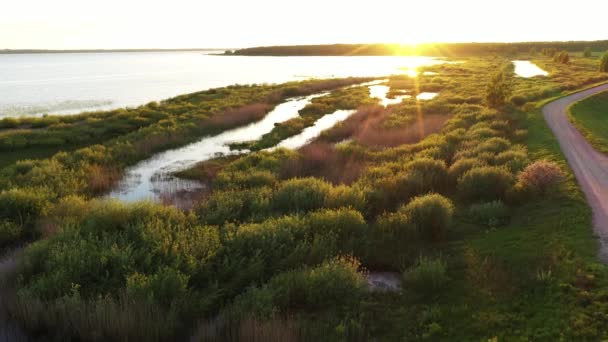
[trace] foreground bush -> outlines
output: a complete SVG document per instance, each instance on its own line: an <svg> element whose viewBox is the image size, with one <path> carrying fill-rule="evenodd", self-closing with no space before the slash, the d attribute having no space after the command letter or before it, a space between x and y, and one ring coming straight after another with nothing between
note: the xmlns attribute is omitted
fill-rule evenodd
<svg viewBox="0 0 608 342"><path fill-rule="evenodd" d="M490 201L504 198L506 192L512 185L514 181L514 176L506 169L499 167L494 167L486 166L471 169L462 176L458 181L458 190L460 195L467 200L474 201Z"/></svg>
<svg viewBox="0 0 608 342"><path fill-rule="evenodd" d="M168 208L148 203L141 203L129 205L113 202L95 204L77 226L67 225L57 234L33 244L24 252L18 271L20 275L20 294L33 298L59 298L72 293L76 287L84 300L110 293L116 295L127 286L128 279L141 288L147 282L149 290L164 288L163 291L149 291L146 299L158 303L164 303L181 300L183 292L181 283L166 280L167 267L171 268L171 272L189 274L206 263L221 247L217 229L198 225L193 215L187 215L174 208Z"/></svg>
<svg viewBox="0 0 608 342"><path fill-rule="evenodd" d="M287 313L295 308L310 312L329 307L335 309L357 305L365 290L367 283L364 275L358 272L360 265L358 260L347 257L340 257L325 262L319 266L286 272L273 277L268 283L261 287L252 289L237 298L233 309L238 316L246 316L250 314L262 318L269 318L278 313Z"/></svg>
<svg viewBox="0 0 608 342"><path fill-rule="evenodd" d="M417 228L421 235L430 240L439 240L445 235L446 231L451 224L454 206L450 200L438 194L430 194L415 198L400 210L406 215Z"/></svg>
<svg viewBox="0 0 608 342"><path fill-rule="evenodd" d="M123 294L119 295L117 299L110 296L105 296L87 301L75 293L70 295L53 300L41 300L25 296L16 296L12 298L2 298L3 304L9 307L11 312L23 325L29 331L53 331L58 340L104 341L166 341L180 339L179 333L183 333L182 328L176 320L168 317L167 312L146 302L136 301Z"/></svg>
<svg viewBox="0 0 608 342"><path fill-rule="evenodd" d="M470 206L469 211L469 215L474 222L492 227L500 226L504 224L508 221L509 217L509 212L508 208L504 205L502 201L497 200L491 202L474 204Z"/></svg>
<svg viewBox="0 0 608 342"><path fill-rule="evenodd" d="M403 282L404 286L424 296L430 296L437 295L440 290L446 285L449 279L447 275L447 263L440 258L434 259L420 256L415 265L404 272L403 277Z"/></svg>
<svg viewBox="0 0 608 342"><path fill-rule="evenodd" d="M545 193L550 187L555 186L563 180L565 176L560 167L554 162L544 160L540 160L528 165L518 176L519 183L526 189L536 192Z"/></svg>
<svg viewBox="0 0 608 342"><path fill-rule="evenodd" d="M22 236L22 227L13 222L7 221L0 221L0 248L9 244L17 242Z"/></svg>

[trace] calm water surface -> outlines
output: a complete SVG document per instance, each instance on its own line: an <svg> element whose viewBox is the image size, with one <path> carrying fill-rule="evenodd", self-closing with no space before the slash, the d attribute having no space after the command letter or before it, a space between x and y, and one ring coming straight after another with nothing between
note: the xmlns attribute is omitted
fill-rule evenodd
<svg viewBox="0 0 608 342"><path fill-rule="evenodd" d="M415 72L415 68L420 66L441 63L440 60L424 57L273 57L215 56L200 52L134 52L130 53L85 53L0 55L0 116L11 116L77 113L87 111L139 105L187 93L236 84L275 83L312 78L324 78L358 76L379 76Z"/></svg>
<svg viewBox="0 0 608 342"><path fill-rule="evenodd" d="M528 78L538 76L548 76L548 72L542 69L533 63L529 61L519 60L515 60L513 63L515 67L515 74L521 77Z"/></svg>

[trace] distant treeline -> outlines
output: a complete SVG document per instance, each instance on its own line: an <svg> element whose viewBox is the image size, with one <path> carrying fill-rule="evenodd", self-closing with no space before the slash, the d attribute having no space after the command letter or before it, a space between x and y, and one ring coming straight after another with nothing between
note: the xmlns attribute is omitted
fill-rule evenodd
<svg viewBox="0 0 608 342"><path fill-rule="evenodd" d="M279 46L259 47L249 48L225 52L227 54L257 56L339 56L346 55L369 56L400 55L451 56L473 56L499 54L510 54L534 52L539 52L545 49L553 49L571 51L582 51L589 48L595 51L608 51L608 40L600 41L578 41L556 42L531 42L509 43L451 43L419 44L415 46L394 44L349 44L315 45Z"/></svg>
<svg viewBox="0 0 608 342"><path fill-rule="evenodd" d="M88 49L66 50L56 50L34 49L17 49L13 50L9 49L0 49L0 54L25 54L48 53L104 53L127 52L156 52L195 51L214 51L221 52L227 49L207 48L192 48L190 49Z"/></svg>

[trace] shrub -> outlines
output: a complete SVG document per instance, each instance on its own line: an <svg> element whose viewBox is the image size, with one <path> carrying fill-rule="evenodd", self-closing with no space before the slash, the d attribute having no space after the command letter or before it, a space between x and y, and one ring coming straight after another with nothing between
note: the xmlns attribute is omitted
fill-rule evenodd
<svg viewBox="0 0 608 342"><path fill-rule="evenodd" d="M396 211L398 212L381 215L375 225L375 231L382 240L393 241L398 241L404 243L417 241L420 235L415 225L411 221L407 214L402 211Z"/></svg>
<svg viewBox="0 0 608 342"><path fill-rule="evenodd" d="M340 185L335 187L331 189L328 195L326 200L325 207L330 208L334 208L347 207L355 209L359 211L364 211L366 207L366 203L365 194L359 187L353 187L344 185Z"/></svg>
<svg viewBox="0 0 608 342"><path fill-rule="evenodd" d="M504 67L493 75L486 89L486 102L489 107L496 108L501 107L506 104L512 92L511 74L509 71L508 66L504 66Z"/></svg>
<svg viewBox="0 0 608 342"><path fill-rule="evenodd" d="M215 191L203 202L196 208L196 212L203 222L214 225L222 225L228 222L243 222L249 219L255 220L264 218L270 213L272 196L272 190L269 188L252 188L254 189L238 190Z"/></svg>
<svg viewBox="0 0 608 342"><path fill-rule="evenodd" d="M494 164L497 166L504 166L508 168L511 172L516 173L522 170L528 163L528 159L527 154L525 149L512 149L500 153L495 157Z"/></svg>
<svg viewBox="0 0 608 342"><path fill-rule="evenodd" d="M420 173L403 171L374 181L370 184L366 186L366 195L368 206L368 214L374 215L382 213L383 211L396 209L400 204L408 201L413 197L423 193L424 185L423 177Z"/></svg>
<svg viewBox="0 0 608 342"><path fill-rule="evenodd" d="M261 318L268 318L274 314L275 310L281 313L286 313L294 308L301 309L311 312L327 307L336 308L358 305L360 298L365 293L366 283L364 275L358 272L360 265L359 261L353 258L345 257L340 257L327 261L316 267L290 271L275 276L266 284L259 288L254 288L236 298L232 313L240 316L252 314Z"/></svg>
<svg viewBox="0 0 608 342"><path fill-rule="evenodd" d="M259 187L272 186L277 182L276 177L272 172L263 170L249 170L247 171L220 172L215 180L214 185L216 188L223 189L238 189Z"/></svg>
<svg viewBox="0 0 608 342"><path fill-rule="evenodd" d="M526 97L520 95L516 95L511 97L510 102L516 106L523 106L527 101Z"/></svg>
<svg viewBox="0 0 608 342"><path fill-rule="evenodd" d="M448 171L445 162L438 160L427 158L420 158L408 163L405 169L413 171L421 176L424 190L429 191L440 191L446 188L448 178Z"/></svg>
<svg viewBox="0 0 608 342"><path fill-rule="evenodd" d="M585 49L583 53L583 55L585 58L589 58L592 57L592 49L589 47L585 48Z"/></svg>
<svg viewBox="0 0 608 342"><path fill-rule="evenodd" d="M568 52L566 51L562 51L554 56L553 58L556 63L564 64L568 64L570 61L570 56Z"/></svg>
<svg viewBox="0 0 608 342"><path fill-rule="evenodd" d="M127 277L127 293L129 297L153 303L159 303L165 307L169 307L175 299L182 298L186 295L189 277L181 272L169 267L162 267L154 274L150 276L136 272Z"/></svg>
<svg viewBox="0 0 608 342"><path fill-rule="evenodd" d="M450 200L438 194L429 194L415 198L404 207L400 209L411 221L417 228L423 237L430 240L437 240L443 237L447 229L451 224L454 207Z"/></svg>
<svg viewBox="0 0 608 342"><path fill-rule="evenodd" d="M295 178L282 183L272 199L273 208L278 211L284 213L309 211L322 208L331 189L331 185L324 181L314 178Z"/></svg>
<svg viewBox="0 0 608 342"><path fill-rule="evenodd" d="M430 296L437 295L440 290L445 286L449 279L447 275L447 263L440 258L433 259L420 256L416 264L412 267L406 270L403 275L403 282L405 286L424 296Z"/></svg>
<svg viewBox="0 0 608 342"><path fill-rule="evenodd" d="M83 198L79 196L66 196L68 197L61 198L58 203L53 206L49 211L47 217L62 225L79 223L88 213L91 207L90 202L88 202Z"/></svg>
<svg viewBox="0 0 608 342"><path fill-rule="evenodd" d="M543 193L551 187L556 185L564 179L565 175L559 166L553 162L545 160L540 160L528 165L518 176L518 182L524 186L523 187L532 191Z"/></svg>
<svg viewBox="0 0 608 342"><path fill-rule="evenodd" d="M600 72L608 72L608 52L606 52L602 57L600 60L600 64L599 66Z"/></svg>
<svg viewBox="0 0 608 342"><path fill-rule="evenodd" d="M0 221L0 247L6 246L6 245L17 242L21 238L22 234L22 227L13 222L7 221Z"/></svg>
<svg viewBox="0 0 608 342"><path fill-rule="evenodd" d="M514 177L506 168L485 166L474 168L466 172L458 181L457 189L461 196L467 200L476 201L490 201L504 198L506 191L510 188L514 181Z"/></svg>
<svg viewBox="0 0 608 342"><path fill-rule="evenodd" d="M29 189L14 188L0 193L0 217L11 221L28 229L32 228L34 221L46 214L50 207L50 195L45 189L37 188L27 188Z"/></svg>
<svg viewBox="0 0 608 342"><path fill-rule="evenodd" d="M459 178L471 169L478 167L484 166L487 164L482 160L471 158L462 159L458 160L449 167L448 173L450 178L454 183L458 181Z"/></svg>
<svg viewBox="0 0 608 342"><path fill-rule="evenodd" d="M469 211L469 215L472 220L477 223L486 225L492 227L500 226L507 223L509 216L509 212L508 208L504 205L502 201L497 200L490 202L474 204L470 206Z"/></svg>
<svg viewBox="0 0 608 342"><path fill-rule="evenodd" d="M310 213L306 218L307 229L309 234L316 237L312 244L311 248L312 252L316 252L326 249L328 253L320 253L327 257L332 257L331 253L338 251L343 254L353 254L358 257L366 248L368 227L361 213L351 209L342 208L334 210L323 210Z"/></svg>
<svg viewBox="0 0 608 342"><path fill-rule="evenodd" d="M498 137L494 137L482 142L477 146L475 150L478 154L483 153L490 153L494 154L502 152L508 149L512 145L509 141L503 138Z"/></svg>

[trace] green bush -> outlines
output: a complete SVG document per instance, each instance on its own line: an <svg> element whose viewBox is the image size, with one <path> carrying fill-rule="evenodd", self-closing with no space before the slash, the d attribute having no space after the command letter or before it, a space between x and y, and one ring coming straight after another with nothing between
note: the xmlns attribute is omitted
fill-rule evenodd
<svg viewBox="0 0 608 342"><path fill-rule="evenodd" d="M242 189L258 187L272 187L277 181L276 175L269 171L261 170L249 170L247 171L225 172L219 173L214 181L214 187L218 189Z"/></svg>
<svg viewBox="0 0 608 342"><path fill-rule="evenodd" d="M24 253L19 269L21 277L20 291L33 298L54 299L71 293L75 285L84 299L103 294L117 295L126 285L126 280L135 273L150 275L150 285L155 291L155 299L159 299L166 303L170 301L165 294L172 292L163 288L169 282L163 275L166 266L186 274L193 273L195 269L201 269L220 248L219 234L216 228L199 226L194 217L176 209L148 203L140 203L127 205L117 202L102 202L94 204L90 211L77 227L68 225L53 236L30 245Z"/></svg>
<svg viewBox="0 0 608 342"><path fill-rule="evenodd" d="M0 247L1 247L17 242L22 236L23 232L21 226L13 222L7 221L0 221Z"/></svg>
<svg viewBox="0 0 608 342"><path fill-rule="evenodd" d="M451 165L448 171L449 176L451 180L455 183L459 180L458 179L468 171L474 168L479 167L486 166L486 163L482 160L474 158L466 158L458 160Z"/></svg>
<svg viewBox="0 0 608 342"><path fill-rule="evenodd" d="M411 222L415 225L422 236L429 240L438 240L442 238L451 224L454 210L454 206L450 200L438 194L430 194L414 198L410 203L399 210L410 218Z"/></svg>
<svg viewBox="0 0 608 342"><path fill-rule="evenodd" d="M585 49L583 53L583 57L588 58L592 57L592 49L589 47L585 48Z"/></svg>
<svg viewBox="0 0 608 342"><path fill-rule="evenodd" d="M514 181L514 177L509 171L504 168L498 167L485 166L471 169L464 174L458 181L457 188L460 195L465 199L471 201L489 201L503 199L507 190L511 187Z"/></svg>
<svg viewBox="0 0 608 342"><path fill-rule="evenodd" d="M406 270L403 275L403 283L405 287L412 290L416 293L425 296L437 296L441 290L445 287L449 279L447 275L447 263L440 258L433 259L420 256L416 264L412 267Z"/></svg>
<svg viewBox="0 0 608 342"><path fill-rule="evenodd" d="M43 216L46 215L51 206L51 199L50 195L46 189L38 188L29 188L25 189L17 188L0 192L0 219L4 219L12 222L23 228L30 234L34 234L34 223Z"/></svg>
<svg viewBox="0 0 608 342"><path fill-rule="evenodd" d="M126 285L127 293L131 298L148 301L151 303L159 303L169 308L176 298L184 298L187 293L189 277L178 270L166 266L161 268L154 274L149 276L137 272L128 276Z"/></svg>
<svg viewBox="0 0 608 342"><path fill-rule="evenodd" d="M503 225L507 223L510 215L509 213L509 209L504 205L502 201L497 200L497 201L488 202L484 203L472 204L469 209L468 213L470 217L474 222L492 227Z"/></svg>
<svg viewBox="0 0 608 342"><path fill-rule="evenodd" d="M398 212L384 214L379 217L374 228L375 232L381 240L387 241L398 241L401 243L413 243L420 239L420 234L416 226L411 221L411 220L403 210L396 211Z"/></svg>
<svg viewBox="0 0 608 342"><path fill-rule="evenodd" d="M345 257L340 257L325 262L319 266L286 272L273 277L268 283L261 287L251 289L236 299L232 309L233 313L239 316L253 315L262 318L269 318L276 313L288 313L295 308L311 312L324 308L332 308L336 309L357 306L365 292L367 283L363 274L358 272L360 264L356 259Z"/></svg>
<svg viewBox="0 0 608 342"><path fill-rule="evenodd" d="M505 65L501 70L497 71L492 77L486 89L486 102L490 108L497 108L505 105L507 101L511 95L512 91L512 84L511 77L510 66Z"/></svg>
<svg viewBox="0 0 608 342"><path fill-rule="evenodd" d="M604 53L600 60L600 63L599 68L600 72L608 72L608 52Z"/></svg>
<svg viewBox="0 0 608 342"><path fill-rule="evenodd" d="M475 149L476 153L480 154L483 153L489 153L496 154L505 151L511 147L511 143L506 139L498 137L494 137L480 143Z"/></svg>
<svg viewBox="0 0 608 342"><path fill-rule="evenodd" d="M424 192L424 180L422 175L417 172L403 171L393 175L389 175L372 181L371 184L366 184L366 196L368 204L368 212L370 216L374 216L388 210L395 210L400 204L408 201L415 196Z"/></svg>
<svg viewBox="0 0 608 342"><path fill-rule="evenodd" d="M353 254L357 256L361 255L365 250L367 245L368 227L361 213L351 209L342 208L334 210L323 210L311 213L305 218L308 226L308 233L318 237L323 237L323 240L314 241L312 249L316 248L314 244L319 243L323 244L328 249L329 253L336 253L333 251L338 251L343 254ZM326 255L331 257L331 254Z"/></svg>
<svg viewBox="0 0 608 342"><path fill-rule="evenodd" d="M348 208L352 208L361 212L363 212L366 208L366 203L365 192L358 187L342 185L331 188L329 193L326 199L325 207L334 209L343 207Z"/></svg>
<svg viewBox="0 0 608 342"><path fill-rule="evenodd" d="M527 153L524 147L520 149L511 149L500 153L495 157L494 161L494 165L499 166L504 166L508 168L512 173L517 173L524 169L529 162Z"/></svg>
<svg viewBox="0 0 608 342"><path fill-rule="evenodd" d="M405 168L416 173L422 177L422 186L425 191L440 191L446 188L448 180L448 171L445 162L438 160L427 158L420 158L406 164Z"/></svg>
<svg viewBox="0 0 608 342"><path fill-rule="evenodd" d="M249 220L256 221L262 220L270 214L273 193L271 188L257 188L242 190L237 190L215 191L208 198L195 208L196 213L205 224L216 225L222 225L229 222L244 222Z"/></svg>
<svg viewBox="0 0 608 342"><path fill-rule="evenodd" d="M285 181L280 185L278 190L274 195L272 201L273 208L279 212L283 213L304 212L322 208L331 190L331 185L324 181L314 178L298 178Z"/></svg>

